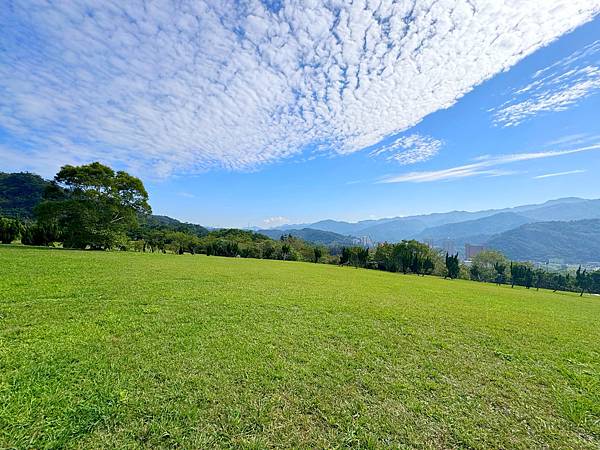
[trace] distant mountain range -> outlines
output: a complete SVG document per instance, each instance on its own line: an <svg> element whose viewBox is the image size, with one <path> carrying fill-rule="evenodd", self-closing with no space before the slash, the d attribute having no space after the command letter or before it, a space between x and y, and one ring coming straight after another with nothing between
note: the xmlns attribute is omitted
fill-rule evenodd
<svg viewBox="0 0 600 450"><path fill-rule="evenodd" d="M329 231L320 230L309 228L304 228L302 229L288 229L284 230L274 229L261 229L256 231L259 233L265 235L273 239L280 239L282 235L290 234L294 237L316 244L319 244L332 247L333 246L351 246L355 244L356 238Z"/></svg>
<svg viewBox="0 0 600 450"><path fill-rule="evenodd" d="M460 211L362 221L353 223L341 221L325 220L308 224L279 226L280 230L308 228L355 236L368 236L375 242L388 241L392 242L404 239L464 239L473 236L491 236L527 223L546 221L563 221L600 218L600 199L590 200L570 197L546 202L542 204L526 205L512 208L496 209L472 212Z"/></svg>
<svg viewBox="0 0 600 450"><path fill-rule="evenodd" d="M534 204L502 209L496 209L472 212L460 211L362 221L354 223L331 220L325 220L313 223L279 227L280 231L303 229L305 236L310 236L309 230L320 230L348 237L367 237L374 242L397 242L404 239L415 239L441 247L450 247L464 256L464 243L477 244L497 249L514 259L542 261L554 258L576 263L600 261L600 234L595 219L600 219L600 199L591 200L571 197L548 201L542 204Z"/></svg>

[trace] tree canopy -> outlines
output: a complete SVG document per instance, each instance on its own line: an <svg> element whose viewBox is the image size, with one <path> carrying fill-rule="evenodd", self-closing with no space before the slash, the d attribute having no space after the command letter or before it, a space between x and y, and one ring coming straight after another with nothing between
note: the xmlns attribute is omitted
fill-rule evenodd
<svg viewBox="0 0 600 450"><path fill-rule="evenodd" d="M97 162L88 165L76 166L66 165L57 173L52 183L46 190L42 202L35 208L39 221L44 224L58 224L62 230L65 247L103 249L117 247L126 237L126 231L137 225L138 216L149 214L151 209L148 203L148 195L141 180L123 171L116 172L112 169Z"/></svg>

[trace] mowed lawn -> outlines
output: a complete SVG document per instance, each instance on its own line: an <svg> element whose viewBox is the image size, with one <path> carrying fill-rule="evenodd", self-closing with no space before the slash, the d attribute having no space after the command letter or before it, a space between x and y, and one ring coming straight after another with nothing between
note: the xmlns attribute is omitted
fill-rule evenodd
<svg viewBox="0 0 600 450"><path fill-rule="evenodd" d="M0 448L276 447L559 448L598 448L600 444L600 298L558 293L304 263L199 256L47 250L5 246L0 249Z"/></svg>

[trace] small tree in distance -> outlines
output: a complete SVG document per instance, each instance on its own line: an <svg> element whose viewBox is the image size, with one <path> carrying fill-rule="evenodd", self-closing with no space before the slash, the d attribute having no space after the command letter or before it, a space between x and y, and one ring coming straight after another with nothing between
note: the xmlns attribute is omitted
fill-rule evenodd
<svg viewBox="0 0 600 450"><path fill-rule="evenodd" d="M505 274L506 266L507 265L501 262L496 262L494 265L494 270L496 275L495 277L495 281L498 286L502 284L504 284L506 275Z"/></svg>
<svg viewBox="0 0 600 450"><path fill-rule="evenodd" d="M427 256L423 263L423 271L424 275L428 275L432 274L435 267L433 261L431 257Z"/></svg>
<svg viewBox="0 0 600 450"><path fill-rule="evenodd" d="M291 253L291 248L289 244L288 243L284 243L281 248L281 252L282 258L283 260L287 260Z"/></svg>
<svg viewBox="0 0 600 450"><path fill-rule="evenodd" d="M586 290L589 290L589 286L592 278L588 276L586 269L582 269L581 264L576 271L576 280L575 280L577 287L581 290L580 297L584 294Z"/></svg>
<svg viewBox="0 0 600 450"><path fill-rule="evenodd" d="M446 258L445 260L447 273L445 278L457 279L460 273L460 265L458 259L458 252L454 255L450 255L446 252Z"/></svg>
<svg viewBox="0 0 600 450"><path fill-rule="evenodd" d="M317 247L314 247L314 263L317 263L321 257L322 256L322 252L321 248Z"/></svg>

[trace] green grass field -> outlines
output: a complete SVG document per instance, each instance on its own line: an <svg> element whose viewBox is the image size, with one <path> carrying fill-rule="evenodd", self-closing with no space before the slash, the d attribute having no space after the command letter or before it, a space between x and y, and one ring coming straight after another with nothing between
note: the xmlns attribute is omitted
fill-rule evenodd
<svg viewBox="0 0 600 450"><path fill-rule="evenodd" d="M596 448L600 447L600 298L523 289L304 263L176 255L62 251L3 246L0 250L0 448L268 447Z"/></svg>

